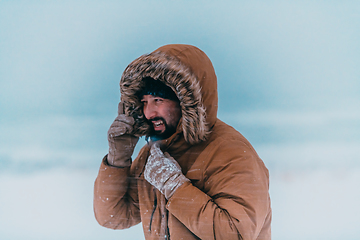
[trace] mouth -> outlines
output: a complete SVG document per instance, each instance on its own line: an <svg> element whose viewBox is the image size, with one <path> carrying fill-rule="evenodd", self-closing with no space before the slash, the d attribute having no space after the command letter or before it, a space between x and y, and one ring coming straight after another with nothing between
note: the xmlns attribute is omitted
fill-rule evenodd
<svg viewBox="0 0 360 240"><path fill-rule="evenodd" d="M149 120L148 121L148 122L150 126L150 135L153 139L157 139L157 140L161 139L165 139L169 137L174 133L175 133L176 129L171 126L169 126L164 118L160 117L156 117Z"/></svg>
<svg viewBox="0 0 360 240"><path fill-rule="evenodd" d="M158 121L153 121L154 126L157 127L158 127L164 124L162 120L156 120Z"/></svg>
<svg viewBox="0 0 360 240"><path fill-rule="evenodd" d="M163 130L165 125L164 120L160 119L156 119L156 120L151 121L153 125L155 131L161 131Z"/></svg>

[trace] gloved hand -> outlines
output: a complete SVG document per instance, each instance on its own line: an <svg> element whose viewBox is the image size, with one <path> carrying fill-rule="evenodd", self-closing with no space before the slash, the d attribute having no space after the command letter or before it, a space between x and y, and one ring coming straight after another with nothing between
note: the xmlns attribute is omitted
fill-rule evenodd
<svg viewBox="0 0 360 240"><path fill-rule="evenodd" d="M163 153L159 147L159 145L155 143L151 148L147 163L145 167L144 176L147 181L156 188L168 199L169 199L182 184L190 180L183 175L181 168L177 161L168 154L167 152Z"/></svg>
<svg viewBox="0 0 360 240"><path fill-rule="evenodd" d="M139 138L133 135L132 136L134 122L135 122L133 117L128 116L124 115L123 104L121 101L118 106L118 115L110 127L108 131L108 135L109 151L107 158L108 164L119 167L126 167L130 166L132 162L131 157L135 147Z"/></svg>

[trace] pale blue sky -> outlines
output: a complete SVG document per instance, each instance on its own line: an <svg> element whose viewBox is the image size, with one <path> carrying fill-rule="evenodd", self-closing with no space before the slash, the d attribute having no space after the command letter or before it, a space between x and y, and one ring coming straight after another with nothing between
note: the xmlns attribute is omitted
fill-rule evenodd
<svg viewBox="0 0 360 240"><path fill-rule="evenodd" d="M314 187L313 180L318 178L323 194L318 199L327 199L331 190L348 189L338 201L346 199L360 200L359 194L354 194L349 186L359 186L360 158L360 4L356 1L215 1L145 1L0 1L0 192L0 225L11 225L18 220L9 217L18 207L6 208L6 203L19 201L22 190L16 192L8 185L15 180L15 186L20 189L28 183L75 181L73 188L66 184L58 183L59 190L68 196L77 194L76 186L87 190L76 197L86 202L88 208L83 209L82 227L66 231L56 239L68 239L71 234L78 239L90 239L105 234L121 237L122 232L111 232L96 225L91 212L91 188L101 159L107 150L106 131L116 115L117 103L120 97L118 83L123 70L132 60L165 44L182 43L195 45L207 53L214 65L218 78L219 100L219 117L236 128L249 139L268 167L271 173L274 214L273 232L276 239L336 239L346 233L345 239L360 239L360 231L350 224L352 217L342 212L335 216L339 222L330 222L325 210L311 212L284 231L281 225L288 224L295 215L288 215L300 201L298 197L286 195L298 186ZM26 232L35 239L48 239L57 233L57 229L46 231L31 231L40 225L52 229L40 216L38 220L26 227ZM58 201L45 194L52 188L46 185L45 190L37 187L32 190L39 197L32 200L33 209L42 208L39 199L48 199L43 204L51 209L48 201ZM306 218L341 226L336 232L326 233L325 228L312 229L314 222L307 223ZM6 231L0 231L0 239L21 239L23 235L8 226ZM76 203L61 204L64 210L56 213L60 215L67 211L70 218L74 217L69 209L78 209ZM33 216L31 211L20 208L28 221ZM299 229L307 229L295 237L290 235ZM88 228L96 229L90 236L84 233ZM360 214L360 207L353 208L348 210ZM13 201L5 198L6 193L12 194ZM348 219L349 224L340 224L344 217ZM329 185L339 184L338 188L330 189ZM286 211L280 206L289 206ZM317 192L312 188L309 192Z"/></svg>

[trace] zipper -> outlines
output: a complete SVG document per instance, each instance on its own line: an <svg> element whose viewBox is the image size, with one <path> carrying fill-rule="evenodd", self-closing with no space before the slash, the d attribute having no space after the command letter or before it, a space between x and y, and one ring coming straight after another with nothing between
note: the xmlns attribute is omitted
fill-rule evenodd
<svg viewBox="0 0 360 240"><path fill-rule="evenodd" d="M154 205L152 213L150 218L149 231L150 233L151 231L153 217L157 206L157 197L155 188L153 188L154 196Z"/></svg>

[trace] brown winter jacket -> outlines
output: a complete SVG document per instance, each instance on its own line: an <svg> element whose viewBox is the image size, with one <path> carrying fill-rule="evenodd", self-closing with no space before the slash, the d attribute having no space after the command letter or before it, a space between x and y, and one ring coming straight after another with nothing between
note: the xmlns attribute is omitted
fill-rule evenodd
<svg viewBox="0 0 360 240"><path fill-rule="evenodd" d="M172 88L179 98L182 112L182 117L175 134L168 139L162 141L162 150L167 152L178 161L186 177L192 181L182 185L167 202L164 196L144 179L143 172L149 152L149 145L144 146L130 168L118 168L107 165L106 156L102 162L98 176L95 182L94 197L94 209L97 222L106 227L116 229L125 229L142 222L145 239L226 239L271 239L271 214L268 170L251 145L240 133L217 118L217 85L216 76L212 65L205 53L195 47L187 45L166 45L151 53L140 57L131 63L125 70L120 82L121 100L126 105L126 113L135 117L136 122L134 135L142 136L147 134L148 128L144 120L140 103L135 94L142 86L141 78L148 76L160 80Z"/></svg>

